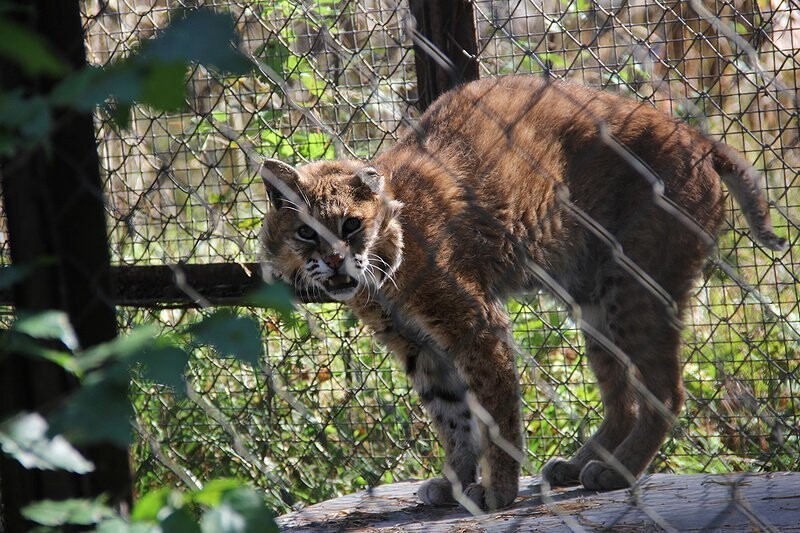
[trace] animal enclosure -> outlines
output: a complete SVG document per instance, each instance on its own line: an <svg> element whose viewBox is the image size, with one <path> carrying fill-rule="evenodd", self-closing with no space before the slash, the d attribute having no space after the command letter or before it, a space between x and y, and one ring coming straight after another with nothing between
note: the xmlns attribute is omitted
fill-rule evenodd
<svg viewBox="0 0 800 533"><path fill-rule="evenodd" d="M753 242L737 208L729 201L727 222L694 293L685 322L683 355L687 406L649 471L680 474L800 470L800 318L797 250L800 148L797 108L800 37L800 7L792 0L627 0L516 0L460 2L458 17L403 0L245 0L184 2L177 0L86 0L83 4L87 54L92 65L106 65L120 59L171 22L178 8L213 9L232 14L241 40L238 47L253 64L251 76L228 78L198 65L187 75L188 110L163 115L135 106L129 128L120 130L102 110L96 113L96 131L105 189L112 258L123 279L136 267L171 265L178 274L188 265L229 265L219 272L257 275L258 231L268 205L255 156L278 158L291 164L342 157L368 158L398 139L451 76L487 76L521 73L572 80L643 100L740 150L761 173L777 233L791 241L787 252L770 253ZM344 306L309 302L290 317L240 306L231 311L258 318L264 350L258 368L230 361L206 348L193 349L187 399L139 378L132 383L139 440L132 451L140 489L163 483L191 484L217 477L242 477L265 489L278 512L379 484L438 475L442 452L400 368ZM518 367L522 382L526 474L536 473L550 456L570 456L600 423L600 398L583 356L584 342L566 305L544 293L507 303L519 349ZM192 305L165 296L129 297L118 310L123 329L153 320L165 330L190 324L219 305L179 276L169 287L152 282L156 290L189 293Z"/></svg>

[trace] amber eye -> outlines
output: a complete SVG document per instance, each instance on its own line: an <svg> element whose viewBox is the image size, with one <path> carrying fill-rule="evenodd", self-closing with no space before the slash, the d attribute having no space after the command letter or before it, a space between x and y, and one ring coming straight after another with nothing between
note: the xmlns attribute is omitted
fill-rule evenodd
<svg viewBox="0 0 800 533"><path fill-rule="evenodd" d="M310 241L315 239L317 234L309 225L303 225L298 228L297 233L298 237L303 240Z"/></svg>
<svg viewBox="0 0 800 533"><path fill-rule="evenodd" d="M361 228L361 221L357 218L349 218L344 221L342 227L342 231L343 237L345 237L350 234L351 234Z"/></svg>

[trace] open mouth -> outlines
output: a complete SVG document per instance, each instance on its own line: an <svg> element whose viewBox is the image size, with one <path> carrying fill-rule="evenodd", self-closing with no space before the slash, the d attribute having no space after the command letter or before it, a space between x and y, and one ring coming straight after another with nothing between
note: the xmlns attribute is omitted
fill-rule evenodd
<svg viewBox="0 0 800 533"><path fill-rule="evenodd" d="M328 293L335 292L346 291L355 288L358 284L356 280L348 275L344 274L336 274L325 280L322 285Z"/></svg>

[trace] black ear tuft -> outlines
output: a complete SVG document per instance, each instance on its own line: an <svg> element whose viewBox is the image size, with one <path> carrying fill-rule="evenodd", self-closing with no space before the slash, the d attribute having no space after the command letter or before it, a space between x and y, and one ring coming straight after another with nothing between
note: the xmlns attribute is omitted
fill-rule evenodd
<svg viewBox="0 0 800 533"><path fill-rule="evenodd" d="M266 159L262 165L260 173L264 182L269 200L278 209L284 205L285 199L282 189L289 187L299 179L299 175L293 167L281 161L274 159Z"/></svg>

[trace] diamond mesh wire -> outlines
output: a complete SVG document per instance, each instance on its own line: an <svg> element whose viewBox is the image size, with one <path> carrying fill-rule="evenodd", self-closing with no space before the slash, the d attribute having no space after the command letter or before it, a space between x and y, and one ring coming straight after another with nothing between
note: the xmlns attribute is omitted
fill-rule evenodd
<svg viewBox="0 0 800 533"><path fill-rule="evenodd" d="M404 122L416 118L416 82L408 5L393 0L241 1L84 1L87 52L97 66L120 58L169 23L173 9L206 5L233 15L242 38L242 49L258 66L252 76L228 80L197 66L188 76L188 111L167 115L135 107L130 128L121 132L99 111L96 119L99 150L105 181L113 261L120 265L255 261L256 237L267 203L262 185L226 128L245 135L261 154L293 163L323 158L370 157L396 139ZM193 353L189 398L181 398L138 379L133 385L140 442L133 448L140 489L168 482L190 484L217 476L248 478L266 488L277 510L319 501L366 486L412 477L430 477L438 471L443 453L399 368L344 307L308 306L288 324L270 313L249 309L263 324L265 355L261 369L253 369L198 348ZM482 76L538 71L640 98L739 149L764 174L778 232L796 235L798 217L797 50L800 46L800 10L793 2L708 1L701 4L756 52L750 53L687 2L633 1L474 1ZM676 427L649 469L654 472L722 472L800 469L798 402L799 316L795 248L778 258L754 246L732 202L717 253L697 284L686 321L683 355L687 403ZM553 455L570 456L593 431L603 417L599 395L583 356L584 340L566 310L546 294L508 303L521 353L519 365L529 466L536 471ZM124 328L152 320L168 329L196 321L201 310L124 308L119 313Z"/></svg>

